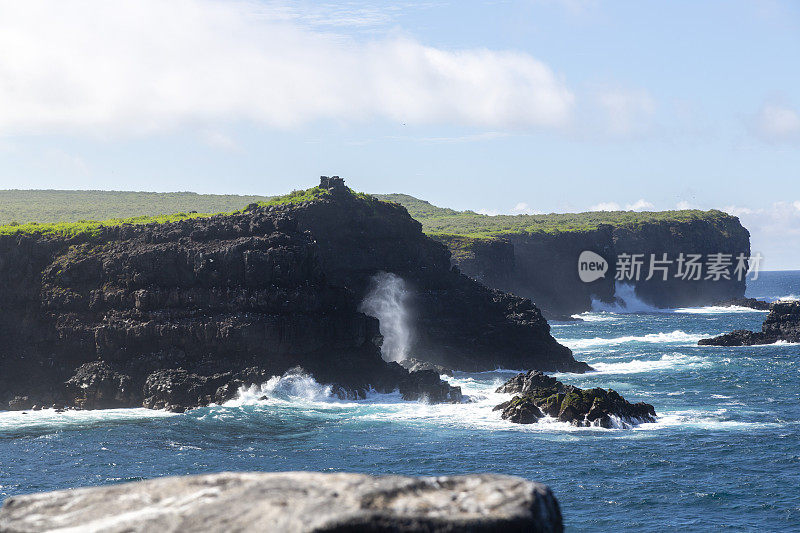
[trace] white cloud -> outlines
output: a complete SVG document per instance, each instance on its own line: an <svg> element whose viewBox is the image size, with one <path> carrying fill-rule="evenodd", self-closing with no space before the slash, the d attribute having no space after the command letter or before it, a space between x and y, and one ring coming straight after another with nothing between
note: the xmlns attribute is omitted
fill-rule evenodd
<svg viewBox="0 0 800 533"><path fill-rule="evenodd" d="M653 210L655 206L652 203L644 199L640 199L632 204L626 204L625 209L631 211Z"/></svg>
<svg viewBox="0 0 800 533"><path fill-rule="evenodd" d="M756 212L761 212L761 210L756 211L750 208L737 206L732 205L732 206L723 207L723 211L731 215L735 216L750 215L758 213Z"/></svg>
<svg viewBox="0 0 800 533"><path fill-rule="evenodd" d="M485 209L485 208L477 211L478 214L492 216L496 216L500 214L500 212L496 210L492 209Z"/></svg>
<svg viewBox="0 0 800 533"><path fill-rule="evenodd" d="M605 115L607 132L618 136L625 136L646 133L650 128L656 108L655 100L645 90L621 89L601 91L597 96L598 104Z"/></svg>
<svg viewBox="0 0 800 533"><path fill-rule="evenodd" d="M530 208L528 204L524 202L519 202L510 210L514 213L516 213L521 214L530 212Z"/></svg>
<svg viewBox="0 0 800 533"><path fill-rule="evenodd" d="M213 0L77 0L69 3L61 0L0 0L0 49L10 52L0 54L0 134L76 132L127 134L164 130L186 125L205 127L220 122L248 120L279 128L291 128L317 120L358 121L387 120L411 124L440 123L502 130L561 127L570 119L574 95L548 66L526 53L481 49L451 50L427 46L411 38L394 35L364 41L325 31L250 2Z"/></svg>
<svg viewBox="0 0 800 533"><path fill-rule="evenodd" d="M624 210L633 211L652 210L655 206L650 202L644 199L639 199L638 201L624 205ZM602 202L590 207L590 211L619 211L623 209L619 203L615 202Z"/></svg>
<svg viewBox="0 0 800 533"><path fill-rule="evenodd" d="M679 210L686 210L699 209L699 206L698 206L687 201L679 201L676 205L676 209Z"/></svg>
<svg viewBox="0 0 800 533"><path fill-rule="evenodd" d="M751 129L756 136L765 141L772 143L795 142L800 140L800 114L795 110L790 107L778 104L769 103L765 103L761 108L752 121Z"/></svg>
<svg viewBox="0 0 800 533"><path fill-rule="evenodd" d="M796 250L800 249L800 201L778 201L765 208L759 208L739 206L729 206L723 209L734 216L738 216L741 222L751 233L751 246L754 251L761 251L764 256L764 269L794 269L798 268Z"/></svg>
<svg viewBox="0 0 800 533"><path fill-rule="evenodd" d="M621 209L619 204L612 202L604 202L597 204L590 207L590 211L618 211Z"/></svg>

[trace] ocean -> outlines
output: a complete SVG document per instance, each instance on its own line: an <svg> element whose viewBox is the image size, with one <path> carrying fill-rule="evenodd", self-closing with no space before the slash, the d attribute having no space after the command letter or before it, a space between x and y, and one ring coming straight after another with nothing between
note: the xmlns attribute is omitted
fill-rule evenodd
<svg viewBox="0 0 800 533"><path fill-rule="evenodd" d="M519 369L473 374L459 373L449 381L461 386L472 402L456 405L432 405L403 401L396 395L372 395L364 401L352 402L331 399L326 388L304 375L286 375L244 392L233 402L177 414L145 410L0 412L0 500L16 494L145 479L160 476L204 473L227 470L282 471L286 470L347 471L380 474L432 475L495 472L516 475L549 484L560 502L567 531L775 531L800 530L800 344L728 348L696 346L698 339L738 329L759 329L766 313L742 308L692 308L655 311L621 289L629 307L599 305L578 323L552 323L553 335L598 371L586 375L556 374L566 384L617 389L627 400L654 404L659 421L629 429L576 428L554 421L525 426L504 422L491 407L509 397L492 391ZM747 296L771 300L800 295L800 272L763 272L757 281L748 282Z"/></svg>

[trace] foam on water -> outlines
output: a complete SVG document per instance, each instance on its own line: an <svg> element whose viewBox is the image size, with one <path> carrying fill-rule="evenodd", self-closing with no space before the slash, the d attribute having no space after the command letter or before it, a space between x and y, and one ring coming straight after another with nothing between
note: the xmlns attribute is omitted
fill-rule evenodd
<svg viewBox="0 0 800 533"><path fill-rule="evenodd" d="M662 371L678 368L690 368L707 367L712 365L712 360L702 357L692 356L679 353L663 354L660 358L651 360L639 359L635 359L627 361L613 362L606 362L598 361L589 363L596 370L595 374L631 374L647 372Z"/></svg>
<svg viewBox="0 0 800 533"><path fill-rule="evenodd" d="M610 429L598 427L577 427L546 416L536 424L526 425L516 424L502 419L499 411L493 411L493 407L511 398L514 395L494 392L506 379L488 372L469 374L464 373L446 377L450 383L461 387L465 402L458 404L430 404L423 402L403 400L398 393L387 394L372 392L363 400L342 401L330 394L330 387L319 384L309 376L298 372L292 372L279 377L273 377L267 383L257 386L243 387L236 398L217 408L213 407L200 418L227 419L231 417L230 409L258 408L261 415L272 410L294 413L301 412L306 415L332 417L343 422L355 423L388 421L418 427L441 428L457 428L487 431L504 431L550 433L555 432L606 431ZM613 418L611 430L631 428L632 424ZM495 374L517 373L517 371L499 369ZM227 413L220 413L218 409L225 409Z"/></svg>
<svg viewBox="0 0 800 533"><path fill-rule="evenodd" d="M662 332L637 336L622 336L614 338L602 338L598 337L586 339L558 339L562 343L574 350L578 350L595 347L608 346L613 346L621 344L638 342L645 343L672 344L696 345L700 339L708 337L706 334L690 334L680 330L667 333Z"/></svg>
<svg viewBox="0 0 800 533"><path fill-rule="evenodd" d="M70 429L76 429L112 423L130 422L142 420L165 418L176 416L176 414L166 411L141 408L133 409L79 410L65 410L45 409L34 411L0 411L0 434L8 431L19 432Z"/></svg>
<svg viewBox="0 0 800 533"><path fill-rule="evenodd" d="M737 306L706 306L704 307L697 307L677 308L670 311L676 313L699 314L719 314L742 313L766 313L769 311L760 310L747 307Z"/></svg>
<svg viewBox="0 0 800 533"><path fill-rule="evenodd" d="M224 407L236 407L246 405L260 404L270 401L297 402L310 403L330 402L334 399L331 385L321 385L309 375L298 369L288 371L281 376L274 376L265 383L259 385L241 386L235 398L224 403Z"/></svg>
<svg viewBox="0 0 800 533"><path fill-rule="evenodd" d="M586 312L573 315L571 315L575 318L581 319L585 322L605 322L616 321L620 319L615 313L603 312Z"/></svg>

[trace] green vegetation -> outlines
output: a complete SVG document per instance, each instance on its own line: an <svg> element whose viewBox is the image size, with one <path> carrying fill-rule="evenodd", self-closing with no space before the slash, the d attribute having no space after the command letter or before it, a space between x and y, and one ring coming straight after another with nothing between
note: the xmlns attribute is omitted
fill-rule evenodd
<svg viewBox="0 0 800 533"><path fill-rule="evenodd" d="M617 211L612 212L556 213L536 215L502 215L492 216L479 214L472 211L457 211L436 207L427 202L403 194L375 195L382 200L394 201L404 205L411 215L423 224L423 229L426 233L439 238L451 240L455 236L482 239L500 236L505 234L536 233L552 233L595 230L602 224L633 228L643 224L663 221L668 222L690 222L699 220L718 221L730 217L726 213L715 210L708 211L690 210L651 212ZM466 241L459 243L462 247L470 245Z"/></svg>
<svg viewBox="0 0 800 533"><path fill-rule="evenodd" d="M91 239L100 235L103 227L116 226L126 224L140 225L152 223L165 223L197 218L214 216L210 214L188 213L184 212L170 215L142 216L123 219L112 219L101 221L86 220L75 222L64 222L40 224L35 222L21 224L15 223L0 226L0 235L36 234L45 236L56 235L64 236L69 238L76 237L80 235L87 236Z"/></svg>
<svg viewBox="0 0 800 533"><path fill-rule="evenodd" d="M224 195L203 195L187 192L167 193L101 191L8 190L0 192L0 225L0 235L26 233L76 235L85 233L97 234L103 226L170 222L189 218L208 217L212 213L233 213L247 205L270 206L302 203L327 196L331 192L318 186L276 197ZM658 212L635 212L629 211L576 213L537 215L510 215L488 216L469 211L459 211L435 206L426 201L404 194L371 195L350 191L357 197L367 202L386 201L403 205L413 217L422 223L425 232L447 243L455 254L471 254L476 246L503 235L525 233L551 233L594 230L602 224L634 228L642 224L662 221L671 222L689 222L699 220L719 222L728 217L724 212L691 210Z"/></svg>
<svg viewBox="0 0 800 533"><path fill-rule="evenodd" d="M451 252L452 258L458 262L462 260L474 258L476 250L481 246L496 240L496 237L473 236L443 234L432 234L436 240L440 241L446 245Z"/></svg>
<svg viewBox="0 0 800 533"><path fill-rule="evenodd" d="M256 203L260 207L266 207L278 205L296 204L311 201L328 196L331 191L318 186L305 190L295 190L286 195L270 198Z"/></svg>
<svg viewBox="0 0 800 533"><path fill-rule="evenodd" d="M242 213L242 209L214 213L180 212L169 214L142 215L125 218L111 218L104 220L87 220L69 221L70 214L83 210L96 213L108 212L114 206L119 207L120 198L134 199L134 205L141 205L147 199L152 200L150 210L167 208L173 205L181 205L191 199L203 198L203 200L189 205L227 205L234 199L242 200L234 208L241 208L247 199L262 199L250 204L265 207L276 205L296 204L321 198L331 194L328 190L316 187L305 190L296 190L286 195L271 198L259 197L209 195L198 195L194 193L144 193L89 191L0 191L0 197L6 193L29 193L30 197L43 197L57 200L50 203L51 209L50 213L63 213L65 221L47 223L31 222L20 223L15 220L0 226L0 235L36 234L45 236L58 235L70 238L84 235L90 239L100 236L103 227L117 226L125 224L141 225L153 223L167 223L190 219L205 218L219 214L223 215ZM77 209L67 212L65 204L67 199L77 199ZM11 213L16 218L25 220L25 211ZM24 195L12 194L14 201L18 203ZM26 206L30 213L37 213L35 206ZM41 211L37 219L48 218L45 211ZM11 206L4 205L3 209L10 212L14 206L13 201ZM102 199L110 199L108 203L102 203ZM100 198L101 204L92 204ZM356 195L367 197L360 192Z"/></svg>
<svg viewBox="0 0 800 533"><path fill-rule="evenodd" d="M232 212L251 203L269 200L268 196L205 195L189 192L159 193L145 192L99 191L21 190L1 190L0 195L0 224L37 222L42 223L75 222L82 220L104 220L145 216L152 216L194 211L204 213Z"/></svg>

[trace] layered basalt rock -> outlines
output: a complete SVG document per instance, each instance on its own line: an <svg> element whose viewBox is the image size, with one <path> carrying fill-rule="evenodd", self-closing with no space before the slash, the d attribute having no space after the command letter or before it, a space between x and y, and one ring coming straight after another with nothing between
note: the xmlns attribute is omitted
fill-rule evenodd
<svg viewBox="0 0 800 533"><path fill-rule="evenodd" d="M771 304L769 313L762 324L762 330L758 332L743 330L738 330L712 338L701 339L698 343L699 345L722 346L743 346L769 344L773 344L780 341L795 343L800 342L800 301L792 301L790 302L779 302Z"/></svg>
<svg viewBox="0 0 800 533"><path fill-rule="evenodd" d="M359 399L371 388L382 392L399 389L405 398L460 402L460 391L441 380L431 368L410 372L396 363L386 363L380 356L381 337L378 320L357 311L372 276L381 271L394 272L408 281L412 294L415 338L410 352L419 360L463 370L489 369L501 366L581 371L589 368L551 337L548 325L530 301L495 291L451 270L447 248L425 237L402 207L351 193L340 180L327 180L325 192L309 202L261 207L254 205L243 213L162 224L107 226L94 235L0 235L0 397L0 408L62 405L86 408L141 406L178 410L230 399L240 386L262 382L299 366L323 383L335 384L340 395Z"/></svg>
<svg viewBox="0 0 800 533"><path fill-rule="evenodd" d="M547 416L577 426L596 426L610 429L616 425L624 427L655 421L656 414L653 406L642 402L633 404L621 397L616 391L599 388L584 389L564 384L554 378L536 371L516 375L497 389L496 392L516 394L513 398L496 406L494 410L501 411L501 417L512 422L522 424L532 424Z"/></svg>

